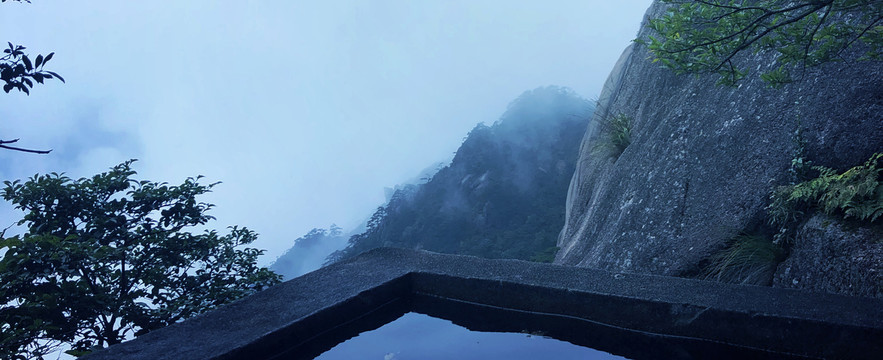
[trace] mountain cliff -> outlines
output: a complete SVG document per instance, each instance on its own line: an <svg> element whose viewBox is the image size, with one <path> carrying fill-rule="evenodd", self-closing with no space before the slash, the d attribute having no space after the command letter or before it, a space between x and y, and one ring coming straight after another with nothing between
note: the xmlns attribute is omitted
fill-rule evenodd
<svg viewBox="0 0 883 360"><path fill-rule="evenodd" d="M738 87L718 86L714 75L679 75L652 62L647 47L637 42L627 48L606 82L591 122L586 131L568 193L566 221L558 241L556 263L613 270L682 276L701 276L722 252L743 239L763 238L782 251L770 251L770 266L760 280L735 279L741 282L763 283L866 296L883 296L883 254L879 223L857 223L821 215L800 221L784 241L776 236L778 229L770 225L768 207L777 187L793 183L794 165L805 161L841 172L865 162L883 147L883 61L852 61L855 57L802 70L792 83L779 90L767 87L757 76L744 79ZM770 51L746 55L756 72L773 69L774 61ZM625 126L628 141L618 145L616 151L601 151L616 145L617 127ZM645 18L659 18L667 6L657 1L649 9ZM654 34L643 25L638 39Z"/></svg>
<svg viewBox="0 0 883 360"><path fill-rule="evenodd" d="M470 132L456 153L450 165L441 169L425 184L403 186L396 190L387 205L379 208L369 221L367 230L350 238L348 246L330 257L330 261L347 258L376 247L387 246L430 250L438 252L465 254L493 258L512 258L543 261L552 261L558 232L562 226L566 191L574 166L581 136L592 110L591 104L567 89L556 87L545 87L526 92L512 102L499 120L490 126L480 124Z"/></svg>

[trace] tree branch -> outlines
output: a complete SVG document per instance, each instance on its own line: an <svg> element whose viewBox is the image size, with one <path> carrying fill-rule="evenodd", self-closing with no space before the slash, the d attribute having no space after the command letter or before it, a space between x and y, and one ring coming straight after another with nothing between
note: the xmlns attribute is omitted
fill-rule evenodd
<svg viewBox="0 0 883 360"><path fill-rule="evenodd" d="M741 30L726 36L693 45L679 49L665 51L672 54L691 51L698 48L712 45L726 41L747 32L752 32L762 25L758 24L773 15L782 14L797 10L814 4L802 4L783 9L776 10L762 9L765 13L744 26ZM797 21L825 6L827 6L830 1L825 4L818 5L813 9L787 21L767 29L760 35L739 46L734 52L739 52L773 30ZM716 68L719 69L721 65Z"/></svg>
<svg viewBox="0 0 883 360"><path fill-rule="evenodd" d="M740 12L752 10L758 10L769 14L770 10L769 9L755 6L734 6L722 4L714 3L708 1L702 0L693 0L696 2L710 6L720 8L728 9L732 10L732 11L724 15L716 17L714 18L719 20L723 18Z"/></svg>
<svg viewBox="0 0 883 360"><path fill-rule="evenodd" d="M855 37L849 41L841 48L840 52L847 48L860 39L871 29L875 27L878 22L883 21L883 14L874 20L867 26Z"/></svg>
<svg viewBox="0 0 883 360"><path fill-rule="evenodd" d="M15 143L21 139L14 139L12 140L0 140L0 148L24 152L40 154L48 154L53 150L37 150L21 148L7 145L5 144Z"/></svg>
<svg viewBox="0 0 883 360"><path fill-rule="evenodd" d="M825 22L829 15L831 11L830 5L826 10L823 16L816 25L808 36L806 45L804 49L803 60L803 67L805 71L808 59L810 53L811 47L814 43L814 39L818 31Z"/></svg>
<svg viewBox="0 0 883 360"><path fill-rule="evenodd" d="M798 21L827 5L820 5L806 12L801 15L783 22L772 27L768 28L759 34L747 40L741 44L717 65L712 71L716 71L718 70L738 53L744 50L771 32L777 29Z"/></svg>

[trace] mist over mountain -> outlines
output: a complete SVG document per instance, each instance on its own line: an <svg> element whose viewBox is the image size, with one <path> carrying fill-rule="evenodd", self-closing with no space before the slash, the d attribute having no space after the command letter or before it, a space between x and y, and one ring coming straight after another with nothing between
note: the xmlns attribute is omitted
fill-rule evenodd
<svg viewBox="0 0 883 360"><path fill-rule="evenodd" d="M306 234L296 239L292 247L288 249L273 262L269 268L278 274L282 275L284 279L291 279L313 270L320 268L324 261L325 257L336 249L343 247L346 243L348 237L341 231L343 229L333 224L327 228L315 228L311 230Z"/></svg>
<svg viewBox="0 0 883 360"><path fill-rule="evenodd" d="M268 268L283 276L285 280L294 278L322 267L329 255L347 246L349 237L365 232L370 215L366 215L361 223L350 229L345 229L336 225L332 224L326 228L314 228L302 236L294 240L293 245L281 254ZM411 186L424 184L431 179L438 171L447 166L448 162L438 162L421 170L416 176L400 184L390 187L382 188L385 195L384 207L389 202L397 191Z"/></svg>
<svg viewBox="0 0 883 360"><path fill-rule="evenodd" d="M563 222L566 191L574 168L580 142L593 108L592 104L566 88L550 86L527 91L511 103L501 118L490 126L480 124L470 131L449 166L442 168L425 184L401 186L395 191L387 204L378 208L368 222L366 231L351 237L346 248L332 254L328 262L345 259L376 247L386 246L429 250L439 252L473 255L490 258L511 258L551 262L556 250L555 243Z"/></svg>

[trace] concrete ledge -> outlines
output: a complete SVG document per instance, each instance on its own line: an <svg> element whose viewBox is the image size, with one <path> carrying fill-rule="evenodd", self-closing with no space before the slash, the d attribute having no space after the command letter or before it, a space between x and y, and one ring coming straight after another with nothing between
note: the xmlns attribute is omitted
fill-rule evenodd
<svg viewBox="0 0 883 360"><path fill-rule="evenodd" d="M883 300L859 298L775 288L736 285L669 277L621 273L511 260L491 260L418 251L383 248L316 271L202 315L89 355L83 359L274 359L311 358L356 334L382 325L411 310L443 318L477 331L522 331L541 332L552 337L628 357L710 358L874 358L883 352Z"/></svg>

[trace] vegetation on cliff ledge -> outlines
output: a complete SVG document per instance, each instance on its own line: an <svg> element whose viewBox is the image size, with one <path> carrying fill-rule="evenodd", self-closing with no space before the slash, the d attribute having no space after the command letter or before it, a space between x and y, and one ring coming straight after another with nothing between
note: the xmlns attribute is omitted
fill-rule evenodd
<svg viewBox="0 0 883 360"><path fill-rule="evenodd" d="M779 187L771 196L771 203L768 208L770 223L783 229L805 217L809 213L819 211L831 215L839 215L845 219L868 223L873 223L883 217L883 167L883 153L876 153L862 165L853 167L842 173L830 168L819 166L812 167L818 175L800 183Z"/></svg>
<svg viewBox="0 0 883 360"><path fill-rule="evenodd" d="M792 165L792 172L805 172L794 167L805 167L816 172L815 176L810 175L803 181L777 188L770 197L771 203L767 208L768 222L776 233L772 236L768 236L769 230L736 236L727 246L710 257L709 262L701 271L700 278L735 283L746 283L762 285L769 284L776 269L794 243L798 227L816 212L836 216L861 226L878 223L883 216L883 153L877 153L863 164L839 173L835 169L819 166L811 166L803 161L795 161Z"/></svg>

